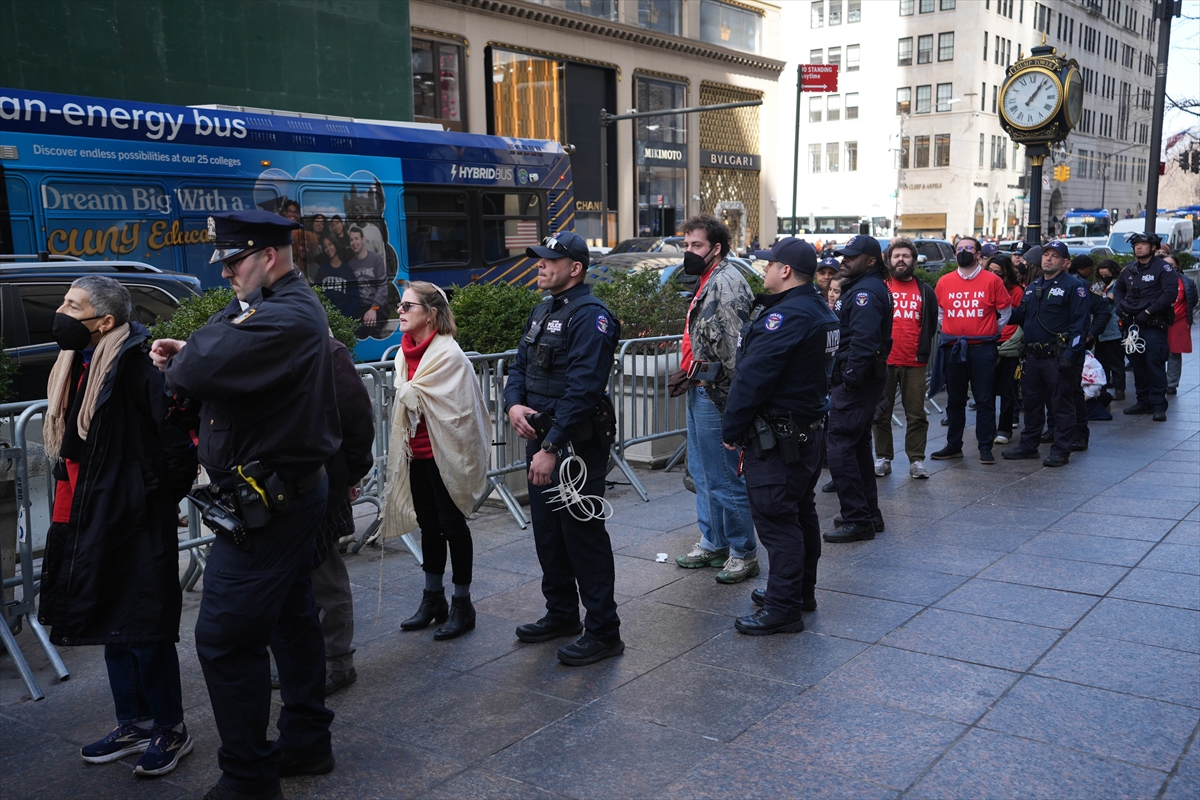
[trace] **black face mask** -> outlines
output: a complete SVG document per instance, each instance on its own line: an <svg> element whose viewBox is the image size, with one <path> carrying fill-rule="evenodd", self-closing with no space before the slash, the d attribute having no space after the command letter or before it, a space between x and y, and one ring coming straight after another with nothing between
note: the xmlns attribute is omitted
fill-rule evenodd
<svg viewBox="0 0 1200 800"><path fill-rule="evenodd" d="M956 255L956 260L959 266L965 268L971 266L975 260L975 254L972 252L963 250L965 251L959 251Z"/></svg>
<svg viewBox="0 0 1200 800"><path fill-rule="evenodd" d="M93 333L83 322L101 318L96 316L82 320L60 313L56 313L52 326L51 332L54 339L63 350L81 351L87 349L91 342Z"/></svg>
<svg viewBox="0 0 1200 800"><path fill-rule="evenodd" d="M709 266L705 257L693 252L688 252L684 254L683 265L683 269L686 274L696 276L703 275L707 270ZM712 251L710 248L710 255Z"/></svg>

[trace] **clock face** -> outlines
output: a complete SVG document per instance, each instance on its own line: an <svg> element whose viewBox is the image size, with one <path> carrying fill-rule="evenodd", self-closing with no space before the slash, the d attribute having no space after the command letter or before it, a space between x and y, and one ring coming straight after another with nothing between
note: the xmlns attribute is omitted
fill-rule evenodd
<svg viewBox="0 0 1200 800"><path fill-rule="evenodd" d="M1073 68L1067 74L1065 87L1066 101L1065 106L1068 126L1074 129L1077 125L1082 115L1083 103L1083 85L1079 71Z"/></svg>
<svg viewBox="0 0 1200 800"><path fill-rule="evenodd" d="M1057 79L1047 71L1034 69L1014 77L1004 89L1003 108L1006 119L1015 127L1023 129L1035 129L1050 121L1058 110L1062 101L1060 87Z"/></svg>

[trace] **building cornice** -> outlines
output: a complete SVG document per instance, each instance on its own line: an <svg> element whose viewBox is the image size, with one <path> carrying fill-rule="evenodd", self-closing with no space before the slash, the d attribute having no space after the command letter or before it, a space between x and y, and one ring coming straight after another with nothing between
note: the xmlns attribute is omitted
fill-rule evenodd
<svg viewBox="0 0 1200 800"><path fill-rule="evenodd" d="M696 40L663 34L638 27L563 11L538 4L519 0L419 0L426 4L469 10L497 17L504 17L543 27L622 42L641 47L676 53L706 60L726 63L741 68L768 73L772 79L777 78L786 66L786 62L758 55L716 46Z"/></svg>

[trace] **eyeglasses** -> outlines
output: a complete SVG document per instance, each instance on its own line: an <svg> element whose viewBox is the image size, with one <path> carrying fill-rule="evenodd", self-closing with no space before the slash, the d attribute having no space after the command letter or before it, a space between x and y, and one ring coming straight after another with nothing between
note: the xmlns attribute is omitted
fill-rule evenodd
<svg viewBox="0 0 1200 800"><path fill-rule="evenodd" d="M400 310L404 313L410 312L414 308L425 308L429 307L422 303L402 302L399 305Z"/></svg>
<svg viewBox="0 0 1200 800"><path fill-rule="evenodd" d="M956 249L956 252L971 252L971 253L975 252L975 247L972 245L965 245Z"/></svg>

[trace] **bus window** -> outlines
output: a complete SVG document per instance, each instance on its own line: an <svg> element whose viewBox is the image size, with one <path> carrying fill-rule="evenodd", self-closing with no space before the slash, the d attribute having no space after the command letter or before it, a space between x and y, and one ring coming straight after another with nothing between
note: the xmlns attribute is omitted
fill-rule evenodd
<svg viewBox="0 0 1200 800"><path fill-rule="evenodd" d="M541 205L539 195L532 193L483 193L482 200L484 246L484 260L490 264L509 258L524 257L526 248L537 245L541 239Z"/></svg>
<svg viewBox="0 0 1200 800"><path fill-rule="evenodd" d="M0 253L32 254L38 250L35 237L29 188L25 181L16 176L5 176L4 187L5 197L0 199Z"/></svg>
<svg viewBox="0 0 1200 800"><path fill-rule="evenodd" d="M469 263L469 220L467 214L467 199L465 193L405 188L404 199L409 269L429 268L447 265Z"/></svg>
<svg viewBox="0 0 1200 800"><path fill-rule="evenodd" d="M151 181L125 182L118 179L89 182L52 178L41 182L40 201L46 217L46 247L51 253L104 260L128 259L147 262L164 269L175 269L173 238L179 235L176 200L163 184Z"/></svg>

